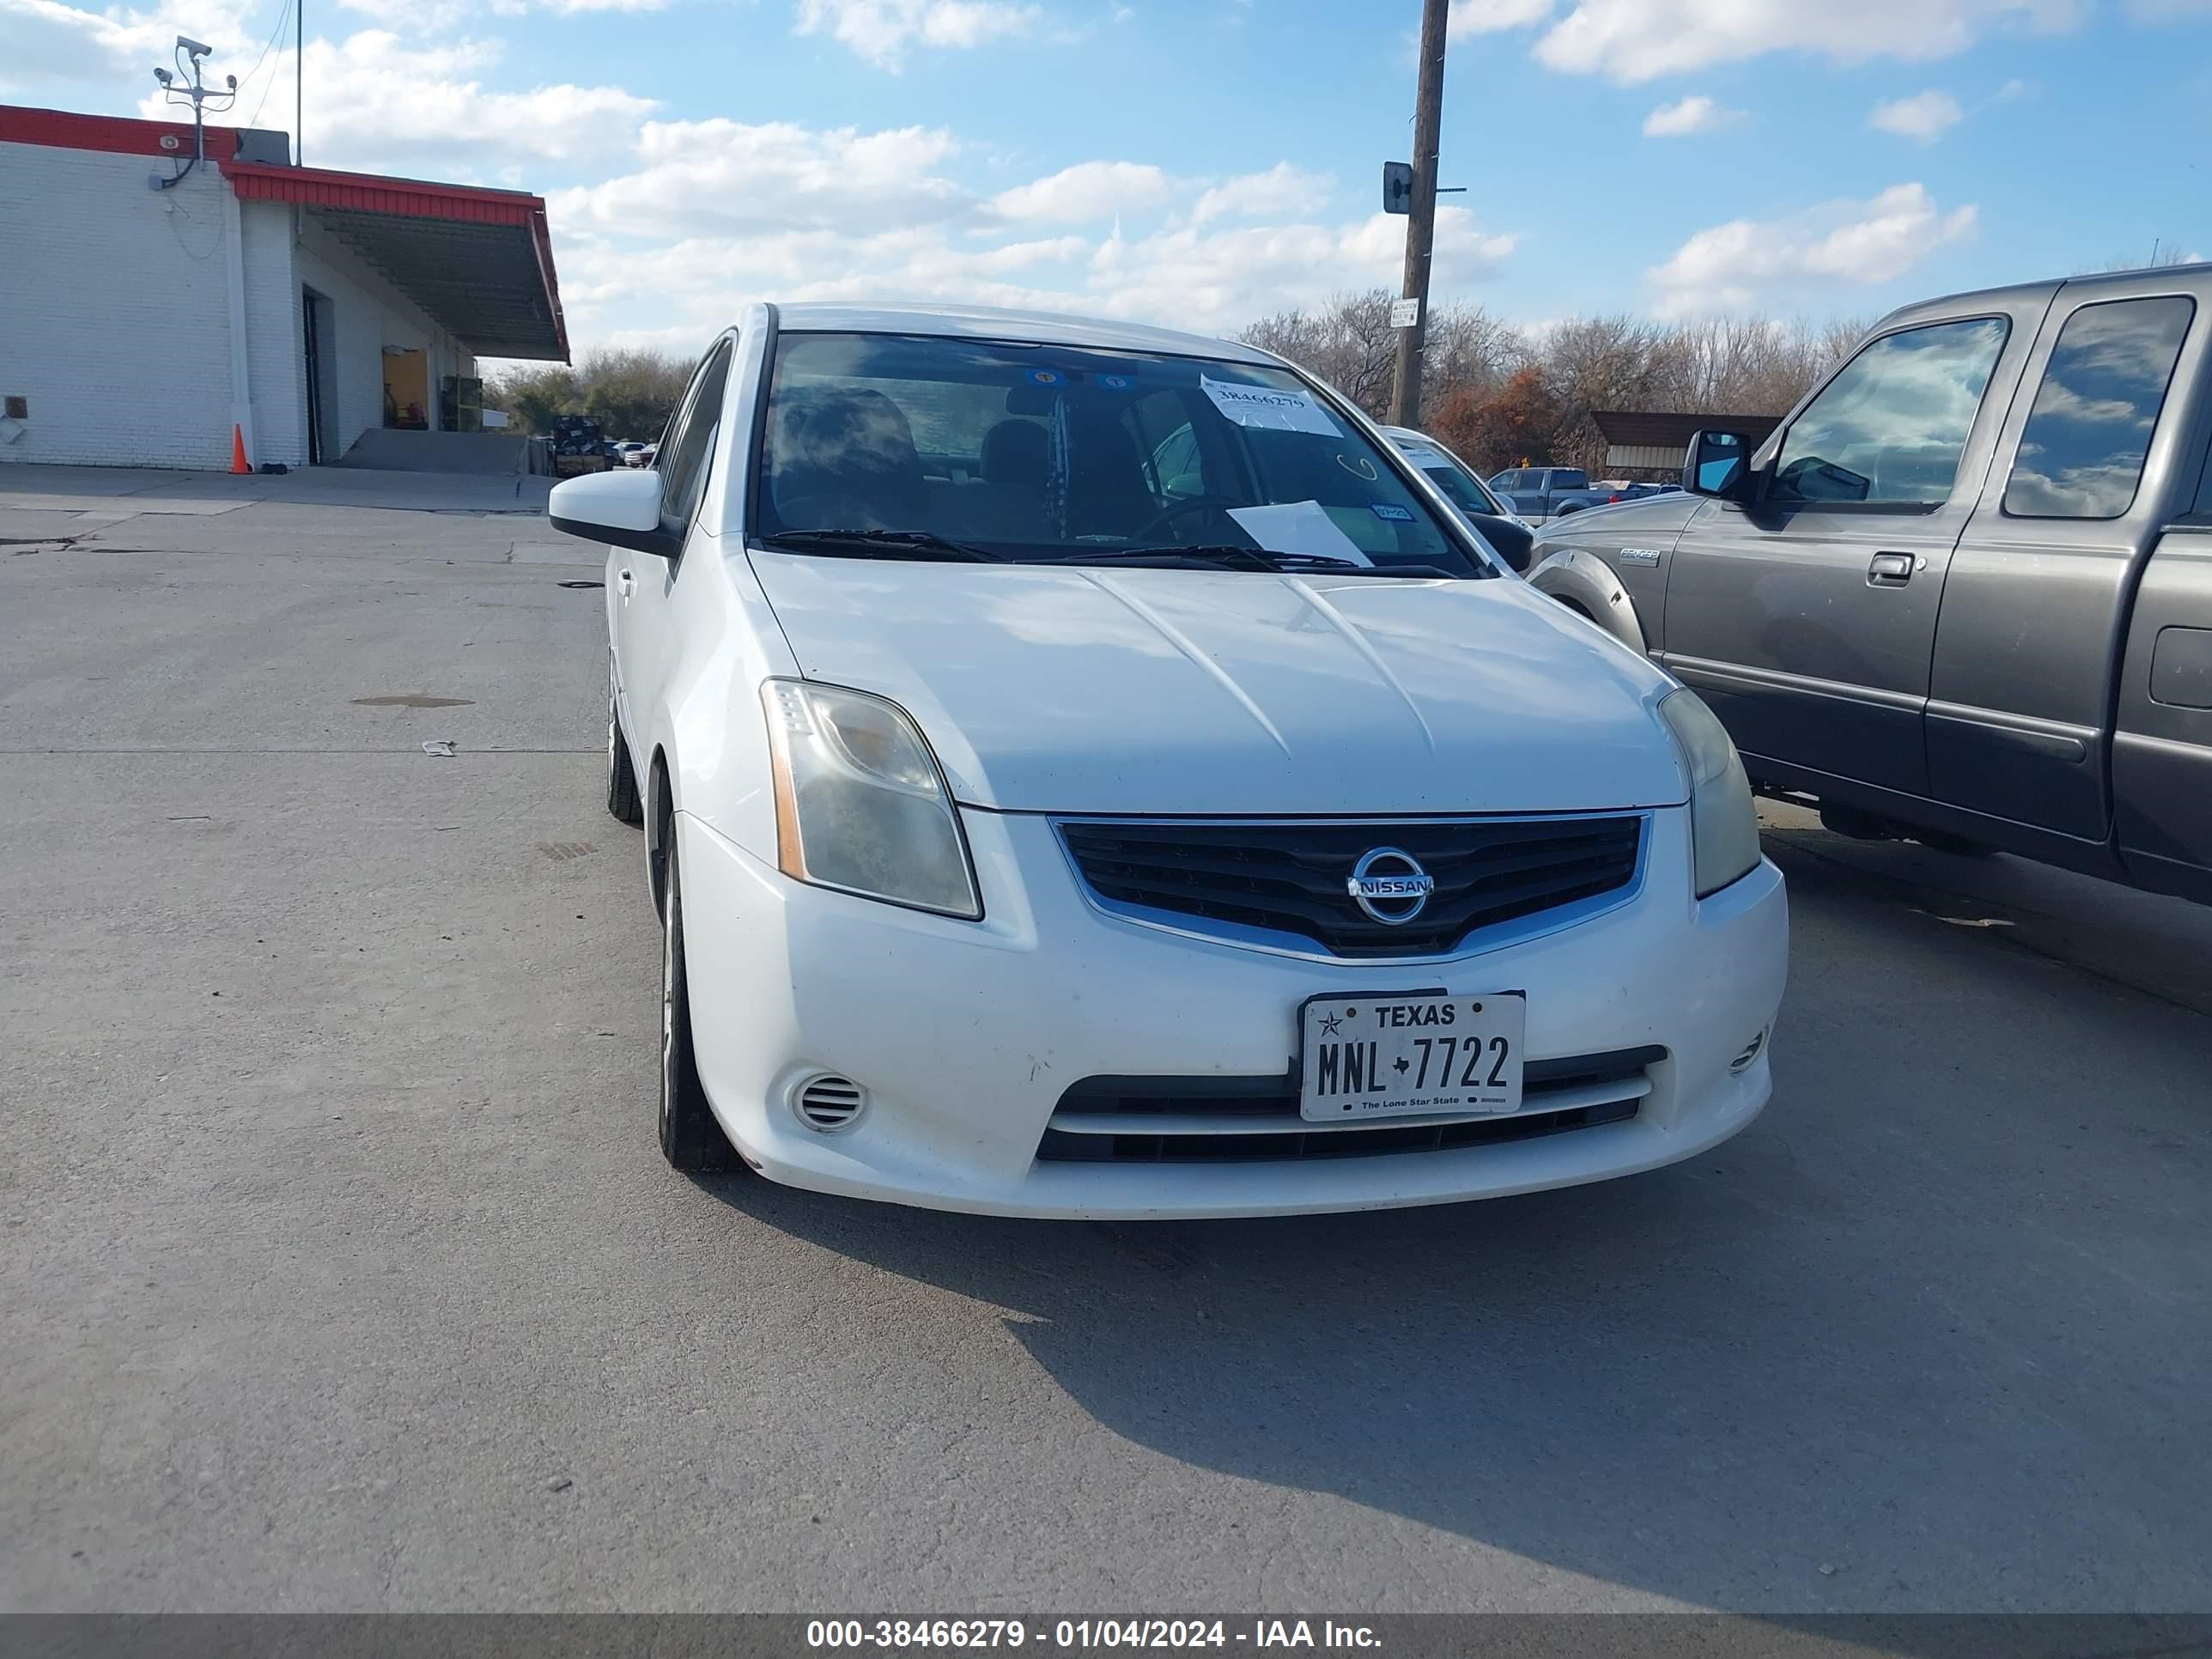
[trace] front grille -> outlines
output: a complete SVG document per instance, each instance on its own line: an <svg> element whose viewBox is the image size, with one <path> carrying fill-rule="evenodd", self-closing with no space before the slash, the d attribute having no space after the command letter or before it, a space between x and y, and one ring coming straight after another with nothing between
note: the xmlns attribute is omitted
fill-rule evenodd
<svg viewBox="0 0 2212 1659"><path fill-rule="evenodd" d="M1091 891L1110 904L1195 917L1310 940L1341 958L1432 955L1449 951L1481 930L1626 889L1637 877L1643 832L1641 816L1548 819L1317 822L1186 823L1090 819L1061 821L1058 831ZM1412 855L1435 883L1426 903L1412 921L1395 925L1370 919L1347 892L1346 881L1364 854L1387 846Z"/></svg>
<svg viewBox="0 0 2212 1659"><path fill-rule="evenodd" d="M1296 1078L1093 1077L1073 1084L1060 1097L1036 1156L1045 1162L1250 1162L1372 1155L1495 1144L1632 1120L1651 1087L1648 1068L1668 1056L1664 1047L1650 1047L1529 1062L1525 1071L1522 1109L1510 1116L1441 1120L1402 1120L1346 1127L1307 1123L1299 1115Z"/></svg>

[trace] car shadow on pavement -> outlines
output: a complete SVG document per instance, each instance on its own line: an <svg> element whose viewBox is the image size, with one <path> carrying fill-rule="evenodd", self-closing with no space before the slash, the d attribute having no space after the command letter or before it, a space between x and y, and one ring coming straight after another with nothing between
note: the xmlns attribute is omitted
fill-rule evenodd
<svg viewBox="0 0 2212 1659"><path fill-rule="evenodd" d="M1336 1497L1627 1589L1704 1607L1769 1613L2186 1608L2198 1604L2212 1537L2198 1479L2212 1422L2202 1380L2212 1369L2201 1298L2207 1248L2185 1219L2202 1194L2203 1119L2187 1142L2189 1044L2203 1041L2203 1019L1985 941L1813 874L1796 892L1802 949L1818 938L1821 995L1784 1014L1774 1109L1738 1139L1669 1170L1577 1189L1440 1208L1304 1218L1197 1223L1059 1224L972 1218L825 1198L750 1179L701 1183L723 1203L826 1249L1006 1310L1012 1339L1100 1426L1152 1453L1248 1480ZM1901 959L1942 1047L1891 1018L1881 1000ZM1419 1585L1419 1605L1466 1605L1463 1589ZM2137 1089L2113 1087L2133 1054Z"/></svg>
<svg viewBox="0 0 2212 1659"><path fill-rule="evenodd" d="M1577 1191L1443 1209L1295 1220L1108 1224L1024 1223L892 1209L746 1182L714 1182L715 1195L773 1226L888 1271L1017 1312L1008 1329L1034 1361L1103 1427L1158 1454L1249 1480L1328 1493L1601 1580L1705 1607L1814 1610L2079 1606L2070 1585L2042 1579L2033 1564L2054 1554L2112 1562L2148 1540L2112 1537L2099 1508L2069 1513L2068 1493L2106 1487L2115 1453L2053 1378L1961 1310L2016 1293L1999 1253L1923 1237L1908 1263L1850 1229L1846 1218L1747 1200L1737 1189L1750 1164L1786 1174L1788 1155L1754 1148L1686 1170ZM2166 1534L2161 1580L2181 1584L2201 1517Z"/></svg>

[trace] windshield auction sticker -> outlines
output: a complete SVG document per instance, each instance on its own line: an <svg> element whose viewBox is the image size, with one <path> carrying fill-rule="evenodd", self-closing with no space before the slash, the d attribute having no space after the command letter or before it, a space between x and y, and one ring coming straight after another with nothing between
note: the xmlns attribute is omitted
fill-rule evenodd
<svg viewBox="0 0 2212 1659"><path fill-rule="evenodd" d="M1243 427L1305 432L1338 438L1344 434L1340 427L1327 411L1302 392L1217 380L1200 374L1200 387L1219 411L1231 421Z"/></svg>

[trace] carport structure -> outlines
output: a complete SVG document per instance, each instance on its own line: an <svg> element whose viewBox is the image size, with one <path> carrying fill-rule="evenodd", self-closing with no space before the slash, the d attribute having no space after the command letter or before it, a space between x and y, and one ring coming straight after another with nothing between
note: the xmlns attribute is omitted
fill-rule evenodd
<svg viewBox="0 0 2212 1659"><path fill-rule="evenodd" d="M1647 475L1664 482L1680 477L1687 441L1699 429L1729 430L1742 434L1755 450L1780 423L1780 416L1657 411L1592 410L1591 418L1607 441L1606 474L1640 479Z"/></svg>
<svg viewBox="0 0 2212 1659"><path fill-rule="evenodd" d="M222 167L240 201L287 202L356 254L479 356L567 361L568 351L543 199L530 193L238 161Z"/></svg>

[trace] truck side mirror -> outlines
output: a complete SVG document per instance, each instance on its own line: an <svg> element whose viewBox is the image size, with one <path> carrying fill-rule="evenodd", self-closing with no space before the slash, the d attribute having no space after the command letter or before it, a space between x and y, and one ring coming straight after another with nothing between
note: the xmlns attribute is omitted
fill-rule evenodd
<svg viewBox="0 0 2212 1659"><path fill-rule="evenodd" d="M1747 492L1751 446L1742 434L1721 430L1699 430L1692 435L1686 447L1681 478L1683 489L1697 495L1729 500L1742 500Z"/></svg>

